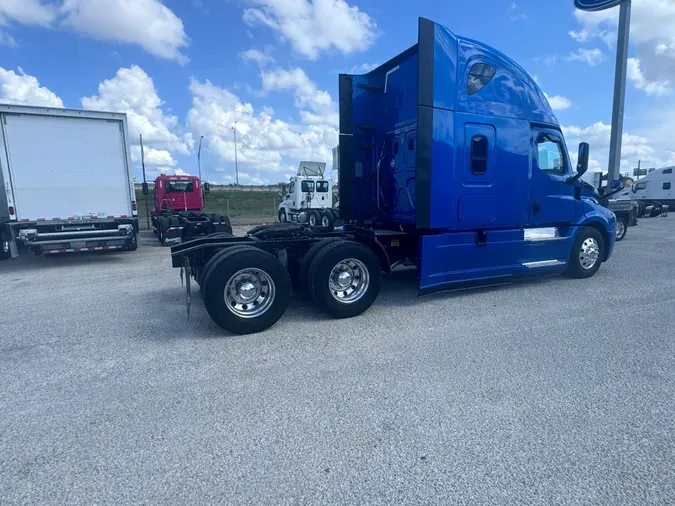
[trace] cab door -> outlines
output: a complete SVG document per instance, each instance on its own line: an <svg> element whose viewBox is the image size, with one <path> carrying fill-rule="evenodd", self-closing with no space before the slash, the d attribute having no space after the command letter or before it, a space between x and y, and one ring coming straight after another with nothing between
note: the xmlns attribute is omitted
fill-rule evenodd
<svg viewBox="0 0 675 506"><path fill-rule="evenodd" d="M562 134L559 130L554 129L533 127L531 139L531 171L529 213L528 226L548 226L570 224L575 220L577 211L581 210L580 201L575 198L575 187L565 183L566 179L573 175Z"/></svg>

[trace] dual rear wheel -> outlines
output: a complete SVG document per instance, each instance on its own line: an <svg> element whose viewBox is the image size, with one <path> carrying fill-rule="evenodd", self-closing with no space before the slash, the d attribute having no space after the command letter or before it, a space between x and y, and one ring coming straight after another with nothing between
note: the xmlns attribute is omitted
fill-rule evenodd
<svg viewBox="0 0 675 506"><path fill-rule="evenodd" d="M291 280L288 272L273 255L252 246L236 246L222 251L213 256L201 272L200 288L206 309L213 320L224 329L235 334L248 334L262 331L274 325L281 317L290 303L291 295ZM357 242L341 240L328 240L315 244L308 252L299 268L307 270L300 277L312 300L317 306L333 317L346 318L357 316L367 310L373 303L379 294L381 278L381 267L378 257L369 249Z"/></svg>

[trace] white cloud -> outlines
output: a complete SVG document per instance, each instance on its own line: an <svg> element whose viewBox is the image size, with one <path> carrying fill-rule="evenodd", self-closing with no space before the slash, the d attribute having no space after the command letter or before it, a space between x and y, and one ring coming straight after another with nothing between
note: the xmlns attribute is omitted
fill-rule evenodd
<svg viewBox="0 0 675 506"><path fill-rule="evenodd" d="M96 39L113 41L138 45L150 53L161 58L174 60L184 63L189 60L180 51L190 43L181 20L160 0L60 0L59 2L50 0L0 0L0 26L14 23L71 29L79 33ZM15 45L14 37L4 32L0 34L0 41L8 45Z"/></svg>
<svg viewBox="0 0 675 506"><path fill-rule="evenodd" d="M529 19L528 18L523 9L515 2L512 2L507 10L507 14L510 21L517 21Z"/></svg>
<svg viewBox="0 0 675 506"><path fill-rule="evenodd" d="M318 89L316 85L301 68L296 68L291 70L278 69L274 71L263 72L261 75L263 91L268 92L272 90L279 90L292 91L295 93L296 105L299 107L309 106L316 111L331 106L333 102L329 93Z"/></svg>
<svg viewBox="0 0 675 506"><path fill-rule="evenodd" d="M367 73L377 68L381 64L377 63L368 64L370 63L364 63L362 64L353 66L348 73L351 74L360 74Z"/></svg>
<svg viewBox="0 0 675 506"><path fill-rule="evenodd" d="M263 25L272 29L291 44L297 53L312 60L317 59L322 52L334 49L343 54L350 54L363 51L372 45L376 35L376 23L369 15L343 0L294 0L290 1L274 0L250 0L256 7L245 9L243 17L244 21L251 26Z"/></svg>
<svg viewBox="0 0 675 506"><path fill-rule="evenodd" d="M659 140L651 136L624 133L622 137L621 171L628 172L637 166L639 160L643 166L657 167L666 165L671 157ZM606 173L608 166L611 126L602 122L597 122L587 127L567 126L562 127L571 155L577 143L582 141L590 143L591 156L593 161L590 167L594 169L600 169Z"/></svg>
<svg viewBox="0 0 675 506"><path fill-rule="evenodd" d="M675 82L675 2L664 0L642 0L633 2L632 8L630 41L637 56L628 68L632 73L632 83L639 89L651 95L662 95L671 82ZM609 9L604 11L592 12L574 11L581 30L570 32L570 35L578 41L584 42L594 39L601 39L613 47L616 42L616 32L619 9Z"/></svg>
<svg viewBox="0 0 675 506"><path fill-rule="evenodd" d="M659 81L650 81L644 77L641 67L640 60L636 58L628 58L627 76L633 83L636 88L642 90L648 95L656 96L669 94L671 91L671 84L669 80Z"/></svg>
<svg viewBox="0 0 675 506"><path fill-rule="evenodd" d="M545 93L544 94L548 100L550 105L553 110L562 110L570 108L572 104L571 100L563 96L555 95L557 96L550 96Z"/></svg>
<svg viewBox="0 0 675 506"><path fill-rule="evenodd" d="M275 59L266 52L261 51L257 49L252 48L242 52L238 56L246 61L254 62L262 68L269 64L274 63Z"/></svg>
<svg viewBox="0 0 675 506"><path fill-rule="evenodd" d="M11 21L24 24L48 26L53 22L56 17L57 11L56 7L51 3L45 3L38 0L2 0L0 3L0 25L4 25Z"/></svg>
<svg viewBox="0 0 675 506"><path fill-rule="evenodd" d="M596 48L592 49L588 49L580 48L576 52L572 52L568 55L567 60L570 61L581 61L586 63L592 67L597 66L605 60L605 56L601 50Z"/></svg>
<svg viewBox="0 0 675 506"><path fill-rule="evenodd" d="M250 103L244 103L234 94L209 82L191 79L190 90L193 95L193 105L187 116L187 124L197 136L205 135L204 149L219 158L219 165L215 170L223 181L228 180L227 175L234 175L234 141L232 127L237 120L237 143L240 174L244 173L260 182L276 182L286 179L295 172L294 166L302 159L329 162L332 158L331 150L338 142L337 129L324 124L294 124L275 119L266 111L256 112Z"/></svg>
<svg viewBox="0 0 675 506"><path fill-rule="evenodd" d="M64 17L60 24L71 28L78 32L97 39L114 41L139 45L150 53L161 58L174 60L184 63L189 60L179 51L189 43L181 20L159 0L65 0L60 12Z"/></svg>
<svg viewBox="0 0 675 506"><path fill-rule="evenodd" d="M46 87L41 86L37 79L31 75L25 74L23 70L19 67L17 72L0 67L0 102L16 104L64 108L62 100L54 93Z"/></svg>
<svg viewBox="0 0 675 506"><path fill-rule="evenodd" d="M177 117L166 113L163 109L164 104L158 95L152 79L139 67L135 65L129 68L120 68L112 79L101 82L98 87L98 95L81 98L82 107L88 109L117 112L126 112L128 119L131 144L139 143L139 134L143 134L143 141L146 148L146 165L162 165L171 166L175 165L171 152L189 154L194 146L191 134L181 133ZM140 156L133 156L136 161L140 161Z"/></svg>

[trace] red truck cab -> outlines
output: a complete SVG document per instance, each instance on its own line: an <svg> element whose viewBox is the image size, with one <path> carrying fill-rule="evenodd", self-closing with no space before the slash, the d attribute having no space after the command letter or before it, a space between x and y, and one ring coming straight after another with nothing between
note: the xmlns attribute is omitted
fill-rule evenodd
<svg viewBox="0 0 675 506"><path fill-rule="evenodd" d="M169 176L163 175L156 178L155 182L154 197L154 203L155 209L159 212L166 210L178 211L203 210L202 188L199 177L193 176Z"/></svg>

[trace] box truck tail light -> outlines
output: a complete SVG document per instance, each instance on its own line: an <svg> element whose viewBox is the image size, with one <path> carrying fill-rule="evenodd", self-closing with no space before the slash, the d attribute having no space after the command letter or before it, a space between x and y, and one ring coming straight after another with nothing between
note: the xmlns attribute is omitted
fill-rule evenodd
<svg viewBox="0 0 675 506"><path fill-rule="evenodd" d="M137 214L137 206L136 202L132 202L132 212L134 216Z"/></svg>

